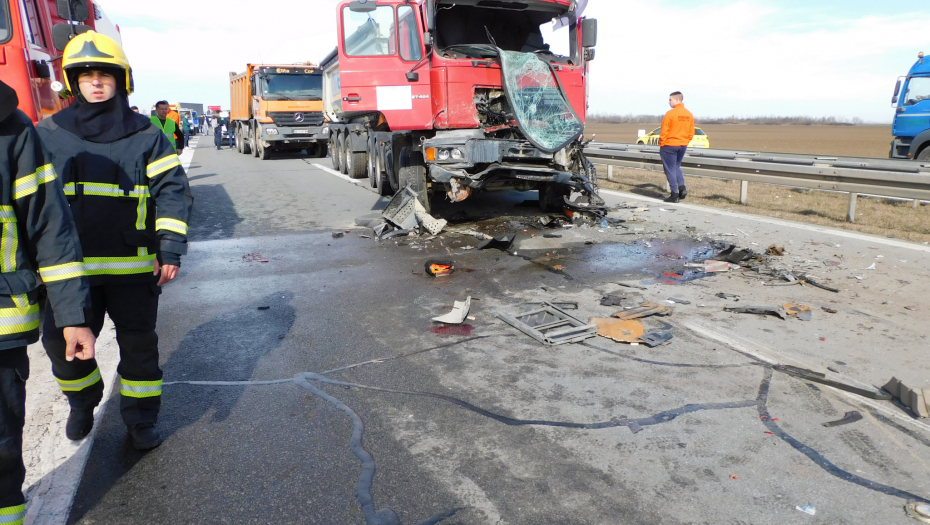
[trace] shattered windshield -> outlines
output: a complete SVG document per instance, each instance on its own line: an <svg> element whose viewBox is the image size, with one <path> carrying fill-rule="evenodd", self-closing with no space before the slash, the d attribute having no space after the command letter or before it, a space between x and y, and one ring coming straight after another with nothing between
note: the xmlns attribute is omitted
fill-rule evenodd
<svg viewBox="0 0 930 525"><path fill-rule="evenodd" d="M548 63L540 59L535 53L522 53L499 50L502 68L503 87L509 98L514 114L522 132L535 146L546 152L554 152L563 148L581 135L583 131L583 124L571 108Z"/></svg>

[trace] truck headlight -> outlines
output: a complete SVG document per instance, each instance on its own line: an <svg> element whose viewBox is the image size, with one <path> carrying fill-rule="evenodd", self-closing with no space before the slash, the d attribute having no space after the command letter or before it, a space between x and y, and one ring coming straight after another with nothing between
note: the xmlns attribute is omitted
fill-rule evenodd
<svg viewBox="0 0 930 525"><path fill-rule="evenodd" d="M276 135L278 134L278 130L275 128L265 128L265 130L266 134L271 135Z"/></svg>
<svg viewBox="0 0 930 525"><path fill-rule="evenodd" d="M444 161L449 159L450 158L450 154L449 150L445 149L438 149L437 152L437 159L441 161Z"/></svg>
<svg viewBox="0 0 930 525"><path fill-rule="evenodd" d="M463 159L464 158L464 154L460 149L456 148L451 151L451 155L452 159L459 160Z"/></svg>

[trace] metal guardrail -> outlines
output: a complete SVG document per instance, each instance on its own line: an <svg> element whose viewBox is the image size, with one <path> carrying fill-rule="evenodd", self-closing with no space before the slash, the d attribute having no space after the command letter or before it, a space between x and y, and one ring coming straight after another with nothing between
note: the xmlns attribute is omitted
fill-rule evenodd
<svg viewBox="0 0 930 525"><path fill-rule="evenodd" d="M913 200L916 208L920 200L930 200L930 163L906 160L845 157L689 148L682 163L682 171L685 175L737 180L742 181L740 201L744 204L748 201L748 183L753 182L849 193L850 201L847 221L854 222L856 198L862 194ZM595 164L624 167L659 172L663 172L658 146L592 142L584 153Z"/></svg>

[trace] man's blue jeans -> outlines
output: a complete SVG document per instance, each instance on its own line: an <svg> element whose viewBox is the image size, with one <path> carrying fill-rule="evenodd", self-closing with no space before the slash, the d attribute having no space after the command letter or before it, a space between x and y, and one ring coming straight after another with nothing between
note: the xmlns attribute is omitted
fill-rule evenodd
<svg viewBox="0 0 930 525"><path fill-rule="evenodd" d="M681 168L681 164L688 146L662 146L660 149L660 155L665 173L673 196L679 192L679 187L686 186Z"/></svg>

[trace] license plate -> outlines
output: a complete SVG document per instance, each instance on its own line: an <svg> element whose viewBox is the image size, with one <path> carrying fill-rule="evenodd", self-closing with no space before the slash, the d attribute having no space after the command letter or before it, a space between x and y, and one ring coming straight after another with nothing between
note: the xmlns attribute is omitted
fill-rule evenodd
<svg viewBox="0 0 930 525"><path fill-rule="evenodd" d="M296 129L298 130L293 130L293 133L296 134L308 134L311 132L308 130L304 130Z"/></svg>

